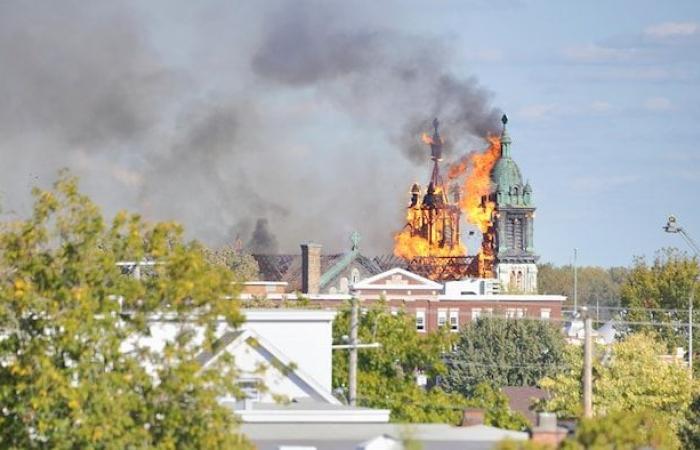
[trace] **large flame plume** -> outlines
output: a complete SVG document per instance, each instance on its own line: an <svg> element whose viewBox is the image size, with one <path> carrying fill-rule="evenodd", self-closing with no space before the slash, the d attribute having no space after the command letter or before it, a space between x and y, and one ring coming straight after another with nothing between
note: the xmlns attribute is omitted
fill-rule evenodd
<svg viewBox="0 0 700 450"><path fill-rule="evenodd" d="M481 152L471 152L449 166L447 176L449 181L458 183L459 189L459 207L468 222L475 226L484 234L490 233L495 205L489 198L491 187L490 173L500 156L500 136L487 136L489 146ZM467 248L460 242L452 246L442 246L431 244L425 237L415 234L408 226L394 236L395 243L394 250L394 255L408 259L419 257L450 257L467 256ZM407 215L407 224L414 223L414 215L422 213L419 209L409 208ZM479 255L480 259L493 257L484 245L480 250ZM432 138L425 133L421 139L428 144L432 143ZM436 193L442 195L442 187L438 187Z"/></svg>
<svg viewBox="0 0 700 450"><path fill-rule="evenodd" d="M449 167L447 178L451 180L460 178L466 174L461 189L460 206L468 222L474 225L483 233L487 232L491 224L492 215L496 204L488 198L491 188L490 174L495 164L500 157L501 138L497 136L490 136L486 138L490 145L484 151L471 153Z"/></svg>

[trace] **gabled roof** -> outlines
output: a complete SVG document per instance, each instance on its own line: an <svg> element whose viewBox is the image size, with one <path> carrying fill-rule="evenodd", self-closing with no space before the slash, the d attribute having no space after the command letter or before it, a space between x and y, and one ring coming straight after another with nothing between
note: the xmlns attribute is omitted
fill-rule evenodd
<svg viewBox="0 0 700 450"><path fill-rule="evenodd" d="M253 254L253 258L258 262L261 279L268 281L287 281L290 291L300 291L302 287L302 259L300 254L275 255ZM367 273L374 274L380 273L383 269L378 263L355 250L343 253L321 255L321 272L320 287L322 288L330 283L347 267L353 262L364 268Z"/></svg>
<svg viewBox="0 0 700 450"><path fill-rule="evenodd" d="M356 290L379 289L401 289L422 290L426 289L431 290L441 290L443 285L408 271L400 267L396 267L361 281L351 287ZM381 280L390 280L394 275L399 275L410 280L416 281L419 284L402 284L380 283Z"/></svg>
<svg viewBox="0 0 700 450"><path fill-rule="evenodd" d="M336 405L340 403L332 394L324 389L319 382L299 368L282 352L273 345L266 339L253 330L247 329L228 332L215 342L213 352L201 352L196 359L201 364L203 369L214 361L227 350L232 350L241 345L245 344L249 346L259 353L267 352L283 366L290 369L284 375L290 378L295 377L299 381L308 387L322 399L328 403Z"/></svg>

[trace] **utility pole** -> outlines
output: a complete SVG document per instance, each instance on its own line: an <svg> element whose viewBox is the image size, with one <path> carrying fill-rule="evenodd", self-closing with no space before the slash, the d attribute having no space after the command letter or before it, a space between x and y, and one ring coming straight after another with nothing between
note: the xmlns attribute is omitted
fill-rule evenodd
<svg viewBox="0 0 700 450"><path fill-rule="evenodd" d="M351 346L349 354L349 402L350 406L356 406L357 382L357 349L359 305L357 299L353 297L352 302L350 332L350 344Z"/></svg>
<svg viewBox="0 0 700 450"><path fill-rule="evenodd" d="M589 418L593 417L592 398L592 359L593 354L592 331L592 319L584 309L585 318L584 327L585 336L584 337L584 359L583 382L583 395L584 417Z"/></svg>
<svg viewBox="0 0 700 450"><path fill-rule="evenodd" d="M688 327L689 341L688 345L689 349L688 358L689 370L689 374L691 381L693 378L693 313L694 293L696 284L696 280L694 278L691 288L689 303L689 312Z"/></svg>
<svg viewBox="0 0 700 450"><path fill-rule="evenodd" d="M358 340L359 318L359 301L354 296L351 300L351 311L350 334L349 339L344 337L348 344L331 345L333 350L346 349L350 350L349 355L349 363L348 402L350 406L356 406L357 398L357 371L358 349L373 348L378 348L382 345L376 342L367 344L361 344Z"/></svg>
<svg viewBox="0 0 700 450"><path fill-rule="evenodd" d="M573 261L574 283L573 288L574 304L574 319L576 315L578 307L577 292L577 248L573 248Z"/></svg>

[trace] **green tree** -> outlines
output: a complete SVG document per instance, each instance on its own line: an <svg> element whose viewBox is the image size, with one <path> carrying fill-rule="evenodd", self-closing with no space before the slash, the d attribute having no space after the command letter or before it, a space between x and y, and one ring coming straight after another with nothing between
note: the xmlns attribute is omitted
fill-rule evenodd
<svg viewBox="0 0 700 450"><path fill-rule="evenodd" d="M687 410L685 420L681 426L681 430L679 434L685 448L691 448L696 449L700 448L700 393L696 393L693 401Z"/></svg>
<svg viewBox="0 0 700 450"><path fill-rule="evenodd" d="M583 420L579 423L575 436L566 440L561 446L561 450L607 450L611 449L624 450L634 450L644 448L667 450L677 449L681 447L677 437L672 430L664 415L658 414L651 410L642 410L640 411L619 411L610 413L604 416Z"/></svg>
<svg viewBox="0 0 700 450"><path fill-rule="evenodd" d="M595 415L602 415L616 411L634 412L652 409L665 417L676 429L682 421L691 399L693 387L686 368L676 364L663 361L659 356L664 353L665 346L653 335L645 333L632 334L608 348L597 347L598 358L594 358L593 375L593 407ZM578 417L582 416L581 397L582 351L580 347L569 346L567 354L569 369L551 377L544 377L539 385L550 393L552 399L542 404L546 410L555 412L561 417Z"/></svg>
<svg viewBox="0 0 700 450"><path fill-rule="evenodd" d="M487 382L497 387L510 386L533 386L544 376L553 374L562 369L565 342L561 333L554 325L544 321L525 319L481 318L467 326L460 333L454 349L448 355L448 372L445 378L445 385L447 390L470 396L478 383Z"/></svg>
<svg viewBox="0 0 700 450"><path fill-rule="evenodd" d="M226 362L203 372L193 357L204 348L211 348L215 327L223 317L232 327L243 321L235 299L236 292L231 271L207 264L199 244L182 242L182 228L171 223L145 224L138 216L119 212L111 223L106 223L97 206L79 192L76 180L62 174L51 192L35 189L33 213L28 219L5 224L0 231L0 362L0 446L4 448L165 448L249 448L248 444L235 432L235 420L230 410L219 405L216 398L223 393L236 393L230 366ZM154 314L164 314L180 328L176 339L157 352L139 344L132 338L148 335L148 319ZM148 274L139 279L123 275L116 264L119 260L140 261L146 259L157 261ZM194 326L205 330L203 343L195 341Z"/></svg>
<svg viewBox="0 0 700 450"><path fill-rule="evenodd" d="M464 408L477 407L486 409L485 421L489 424L507 428L522 429L526 424L525 419L509 410L505 396L487 385L480 386L469 399L457 393L446 393L440 387L424 388L416 384L416 373L423 373L430 379L447 372L442 356L451 346L455 336L446 329L424 335L415 332L415 320L402 311L392 314L384 302L372 306L360 315L358 334L361 342L380 342L381 348L358 351L358 403L370 407L390 409L392 422L426 422L459 423ZM337 388L347 387L348 365L348 352L335 351L333 357L333 385ZM343 337L349 333L350 305L340 311L333 328L334 342L343 342Z"/></svg>
<svg viewBox="0 0 700 450"><path fill-rule="evenodd" d="M689 257L684 253L672 248L668 248L658 251L651 265L643 257L636 258L627 278L621 289L622 304L628 311L625 318L631 321L644 322L649 321L666 323L677 322L687 322L687 313L692 290L694 289L694 306L696 310L700 307L700 283L696 283L700 270L697 259ZM687 327L667 326L654 327L671 349L677 346L687 346ZM652 326L634 325L633 330L651 330ZM695 346L700 344L700 339L694 341ZM659 311L659 309L678 311Z"/></svg>
<svg viewBox="0 0 700 450"><path fill-rule="evenodd" d="M499 442L495 448L497 450L551 450L555 449L551 445L540 443L535 442L531 440L523 441L515 441L511 439L506 439L506 440Z"/></svg>
<svg viewBox="0 0 700 450"><path fill-rule="evenodd" d="M438 388L426 390L416 384L416 373L421 371L428 377L444 374L445 368L441 356L450 345L448 332L430 333L421 337L415 330L415 322L402 312L392 316L385 303L378 303L360 314L358 333L361 342L380 342L381 348L358 351L358 402L365 406L390 409L392 422L442 422L455 423L459 421L464 400L461 396L447 394ZM347 386L348 366L348 353L336 351L333 356L333 386L342 388ZM342 342L349 333L350 325L350 305L346 305L335 319L333 330L334 342Z"/></svg>
<svg viewBox="0 0 700 450"><path fill-rule="evenodd" d="M605 307L620 307L620 289L626 278L627 269L622 267L605 268L596 266L582 266L577 268L577 296L579 305L589 305L593 308L597 305L601 306L600 313L601 319L607 319L613 311ZM540 293L564 295L568 297L569 302L573 302L573 267L569 265L557 267L550 263L538 264L538 289Z"/></svg>
<svg viewBox="0 0 700 450"><path fill-rule="evenodd" d="M237 250L230 245L227 245L216 249L205 249L205 254L206 258L209 263L226 267L232 270L237 280L243 281L259 279L259 267L255 258L251 255Z"/></svg>

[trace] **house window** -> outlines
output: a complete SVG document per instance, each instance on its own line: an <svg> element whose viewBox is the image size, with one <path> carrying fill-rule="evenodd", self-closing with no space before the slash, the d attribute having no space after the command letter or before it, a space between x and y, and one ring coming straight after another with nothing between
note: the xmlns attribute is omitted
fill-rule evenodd
<svg viewBox="0 0 700 450"><path fill-rule="evenodd" d="M447 310L445 309L439 309L438 312L438 327L443 327L446 325L447 321Z"/></svg>
<svg viewBox="0 0 700 450"><path fill-rule="evenodd" d="M481 308L473 308L471 311L471 317L473 321L475 321L480 317L482 312Z"/></svg>
<svg viewBox="0 0 700 450"><path fill-rule="evenodd" d="M254 378L246 378L238 381L238 387L242 395L242 399L244 399L256 401L260 401L261 397L260 387L262 382L260 379Z"/></svg>
<svg viewBox="0 0 700 450"><path fill-rule="evenodd" d="M493 316L493 308L485 308L484 311L484 315L487 316Z"/></svg>
<svg viewBox="0 0 700 450"><path fill-rule="evenodd" d="M516 308L506 308L506 317L507 319L511 319L516 317Z"/></svg>
<svg viewBox="0 0 700 450"><path fill-rule="evenodd" d="M398 308L393 306L392 306L390 310L391 315L394 316L398 315Z"/></svg>
<svg viewBox="0 0 700 450"><path fill-rule="evenodd" d="M551 309L547 308L542 308L540 311L540 316L541 318L546 320L550 319Z"/></svg>
<svg viewBox="0 0 700 450"><path fill-rule="evenodd" d="M517 308L516 311L516 317L519 318L523 318L525 315L526 310L523 308Z"/></svg>
<svg viewBox="0 0 700 450"><path fill-rule="evenodd" d="M417 331L422 332L426 331L425 330L425 310L420 309L422 310L416 310L416 327Z"/></svg>
<svg viewBox="0 0 700 450"><path fill-rule="evenodd" d="M451 331L458 331L459 329L459 310L450 310L449 314L450 326Z"/></svg>

